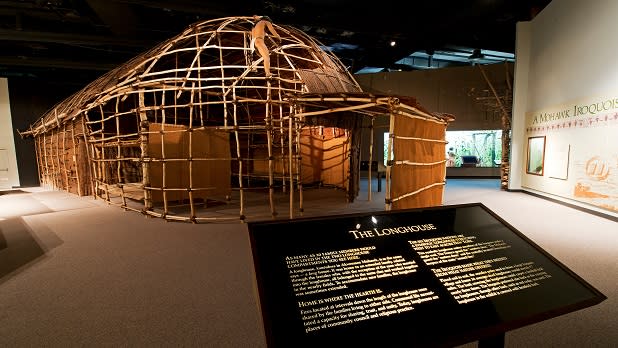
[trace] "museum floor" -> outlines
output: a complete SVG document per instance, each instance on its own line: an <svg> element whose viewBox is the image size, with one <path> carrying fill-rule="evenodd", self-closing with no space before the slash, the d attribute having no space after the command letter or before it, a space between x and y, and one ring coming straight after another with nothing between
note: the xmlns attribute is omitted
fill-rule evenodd
<svg viewBox="0 0 618 348"><path fill-rule="evenodd" d="M255 291L251 253L246 225L238 222L205 224L167 222L110 206L99 200L38 188L22 188L25 193L0 195L0 347L100 347L104 346L125 347L166 346L202 347L266 347ZM482 203L604 294L608 299L597 305L505 333L505 347L618 347L618 224L614 221L593 215L524 193L500 191L498 179L448 179L444 196L444 205L475 202ZM372 192L372 201L367 201L366 185L355 203L347 204L332 196L332 189L316 189L305 196L305 216L328 215L384 210L384 192ZM475 347L475 341L464 346Z"/></svg>

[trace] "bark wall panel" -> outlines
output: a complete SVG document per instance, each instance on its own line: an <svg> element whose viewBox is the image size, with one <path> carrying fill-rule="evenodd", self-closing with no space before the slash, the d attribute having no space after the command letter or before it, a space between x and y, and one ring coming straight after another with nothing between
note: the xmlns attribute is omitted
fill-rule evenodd
<svg viewBox="0 0 618 348"><path fill-rule="evenodd" d="M61 128L57 128L45 134L36 137L36 148L41 183L48 186L82 196L91 194L90 167L89 161L83 139L83 128L81 124L81 120L73 120Z"/></svg>
<svg viewBox="0 0 618 348"><path fill-rule="evenodd" d="M408 137L417 139L407 139L395 138L393 142L394 161L406 161L410 164L394 164L391 173L391 187L392 197L396 198L420 190L417 194L411 195L393 202L393 209L404 209L421 207L434 206L442 204L444 186L435 184L443 183L445 178L444 143L446 125L425 120L396 115L394 121L394 136Z"/></svg>
<svg viewBox="0 0 618 348"><path fill-rule="evenodd" d="M306 128L302 130L300 142L300 148L302 168L301 176L303 184L310 184L320 182L321 178L323 151L323 144L324 142L321 135L313 133L311 129Z"/></svg>
<svg viewBox="0 0 618 348"><path fill-rule="evenodd" d="M347 189L348 185L349 170L348 149L349 139L344 136L325 140L323 144L323 151L322 172L321 177L324 185L333 185L338 187Z"/></svg>
<svg viewBox="0 0 618 348"><path fill-rule="evenodd" d="M227 133L204 130L194 130L191 135L191 155L190 148L188 127L184 126L150 123L149 130L148 155L152 160L150 167L151 187L156 188L166 189L166 198L169 202L189 200L189 194L188 188L192 188L194 198L219 197L229 195L231 191L231 173L229 143ZM152 193L153 202L163 202L163 190L154 189ZM164 166L161 160L165 160L165 172ZM190 154L193 161L188 161ZM190 162L193 166L190 170Z"/></svg>

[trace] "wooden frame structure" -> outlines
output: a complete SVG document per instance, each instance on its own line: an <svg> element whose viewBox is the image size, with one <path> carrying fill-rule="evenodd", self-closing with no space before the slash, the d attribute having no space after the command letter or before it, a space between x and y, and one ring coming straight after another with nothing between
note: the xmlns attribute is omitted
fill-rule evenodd
<svg viewBox="0 0 618 348"><path fill-rule="evenodd" d="M204 222L235 219L246 220L249 203L267 193L270 215L276 218L281 194L289 195L289 217L302 210L302 185L330 185L346 190L347 201L353 201L358 193L358 173L360 134L364 119L402 115L440 125L442 132L433 140L444 143L444 131L450 119L423 110L412 97L405 100L411 104L401 103L400 98L363 93L359 85L335 56L321 49L318 42L296 28L274 25L282 39L280 43L269 42L273 77L267 78L260 65L263 60L250 48L252 17L229 17L196 23L181 33L104 75L50 110L20 135L35 137L40 180L42 184L82 195L91 195L128 210L176 221ZM207 208L224 205L238 207L238 213L228 212L213 214ZM434 161L442 171L441 184L445 177L445 164Z"/></svg>
<svg viewBox="0 0 618 348"><path fill-rule="evenodd" d="M509 71L509 65L505 62L505 86L501 92L496 88L481 65L477 64L478 67L491 92L491 96L476 97L476 100L480 102L487 110L500 113L501 117L502 133L502 153L500 166L501 168L501 190L508 190L509 177L510 173L511 133L512 128L511 124L512 116L512 97L513 99L512 77Z"/></svg>

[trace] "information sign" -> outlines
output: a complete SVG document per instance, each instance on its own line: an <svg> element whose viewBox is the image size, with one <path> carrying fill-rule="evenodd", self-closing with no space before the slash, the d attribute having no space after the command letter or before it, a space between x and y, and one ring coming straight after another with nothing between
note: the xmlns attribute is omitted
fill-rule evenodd
<svg viewBox="0 0 618 348"><path fill-rule="evenodd" d="M348 215L248 223L261 309L269 347L318 347L336 342L346 342L346 346L406 347L451 346L502 335L507 331L590 306L605 300L605 296L483 205L471 204Z"/></svg>

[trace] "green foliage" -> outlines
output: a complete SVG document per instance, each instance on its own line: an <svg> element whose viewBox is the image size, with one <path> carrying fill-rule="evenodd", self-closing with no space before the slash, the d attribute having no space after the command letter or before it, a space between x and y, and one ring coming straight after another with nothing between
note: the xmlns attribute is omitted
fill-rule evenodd
<svg viewBox="0 0 618 348"><path fill-rule="evenodd" d="M445 152L447 159L449 150L455 153L455 166L460 167L462 164L461 156L477 156L479 159L478 167L494 167L499 166L502 156L501 130L480 130L476 131L446 131L446 139L447 143L445 147ZM388 133L384 133L384 142L383 157L385 166L388 158Z"/></svg>
<svg viewBox="0 0 618 348"><path fill-rule="evenodd" d="M446 137L447 143L444 150L448 154L449 149L455 153L455 166L462 166L461 156L476 156L480 159L478 166L483 167L494 167L499 165L502 154L502 147L501 140L502 130L482 130L478 131L446 131Z"/></svg>

